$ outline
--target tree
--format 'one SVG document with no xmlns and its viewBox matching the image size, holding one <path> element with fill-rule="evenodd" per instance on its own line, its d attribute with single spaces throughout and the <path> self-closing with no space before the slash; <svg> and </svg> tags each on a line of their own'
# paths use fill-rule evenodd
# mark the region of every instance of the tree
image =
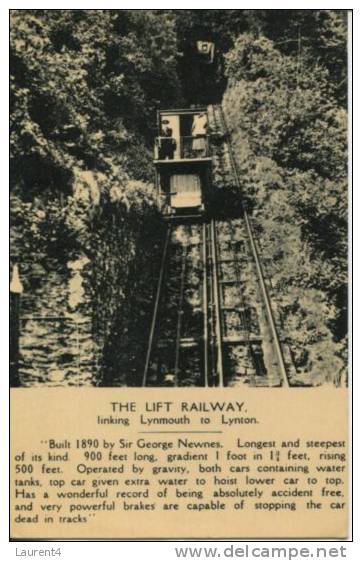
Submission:
<svg viewBox="0 0 362 561">
<path fill-rule="evenodd" d="M 336 95 L 336 74 L 332 75 L 321 57 L 312 60 L 310 51 L 283 52 L 274 41 L 262 35 L 247 33 L 238 37 L 233 48 L 225 56 L 228 85 L 223 102 L 230 126 L 243 186 L 244 197 L 254 209 L 254 218 L 271 278 L 276 287 L 287 335 L 293 332 L 290 326 L 294 316 L 301 318 L 294 328 L 294 341 L 304 341 L 309 358 L 308 366 L 314 373 L 314 383 L 320 383 L 321 372 L 312 358 L 320 347 L 326 355 L 320 367 L 326 367 L 326 376 L 334 376 L 328 371 L 342 351 L 336 342 L 344 339 L 346 332 L 347 236 L 347 146 L 346 113 L 341 96 Z M 327 20 L 320 14 L 311 14 L 316 22 L 321 21 L 325 29 Z M 329 312 L 323 315 L 322 310 L 320 301 L 329 302 Z M 299 304 L 295 307 L 296 293 Z"/>
</svg>

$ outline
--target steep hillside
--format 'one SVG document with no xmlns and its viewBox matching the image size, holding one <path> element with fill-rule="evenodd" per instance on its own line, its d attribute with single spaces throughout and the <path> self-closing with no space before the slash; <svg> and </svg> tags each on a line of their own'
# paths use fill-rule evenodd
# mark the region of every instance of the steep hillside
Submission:
<svg viewBox="0 0 362 561">
<path fill-rule="evenodd" d="M 283 321 L 285 334 L 292 349 L 301 380 L 313 384 L 329 381 L 338 385 L 345 377 L 346 352 L 347 282 L 347 118 L 345 105 L 335 82 L 335 76 L 320 59 L 313 61 L 310 50 L 306 48 L 294 54 L 281 52 L 276 43 L 262 35 L 243 34 L 236 41 L 234 47 L 226 56 L 226 71 L 228 86 L 223 99 L 224 108 L 232 131 L 233 143 L 242 181 L 245 203 L 252 211 L 266 269 L 272 281 Z M 340 33 L 329 46 L 332 53 L 345 53 L 341 47 L 346 38 L 343 34 L 343 17 L 338 22 L 340 26 Z M 344 62 L 343 57 L 339 62 L 341 67 Z"/>
<path fill-rule="evenodd" d="M 158 240 L 162 230 L 154 205 L 152 158 L 152 140 L 156 109 L 167 104 L 179 104 L 180 88 L 176 70 L 177 51 L 175 25 L 168 13 L 97 10 L 13 10 L 11 16 L 11 250 L 13 263 L 19 263 L 24 282 L 23 315 L 39 317 L 35 325 L 27 323 L 38 337 L 33 337 L 28 362 L 45 361 L 50 349 L 43 346 L 44 325 L 58 329 L 58 324 L 44 323 L 43 315 L 54 322 L 59 315 L 76 327 L 81 320 L 92 322 L 99 362 L 103 363 L 110 332 L 116 335 L 128 328 L 129 317 L 123 309 L 121 326 L 117 313 L 138 284 L 141 270 L 147 275 L 152 275 L 152 266 L 159 253 Z M 62 296 L 80 275 L 73 263 L 81 263 L 82 291 L 86 291 L 88 306 L 81 302 L 75 307 L 71 287 L 68 302 Z M 69 353 L 61 350 L 58 343 L 53 344 L 55 372 L 68 358 Z M 152 301 L 152 282 L 144 287 L 141 306 Z M 69 359 L 72 368 L 79 347 Z M 37 296 L 36 303 L 30 298 L 35 289 Z M 88 340 L 83 355 L 88 355 Z M 49 296 L 55 293 L 49 304 Z"/>
</svg>

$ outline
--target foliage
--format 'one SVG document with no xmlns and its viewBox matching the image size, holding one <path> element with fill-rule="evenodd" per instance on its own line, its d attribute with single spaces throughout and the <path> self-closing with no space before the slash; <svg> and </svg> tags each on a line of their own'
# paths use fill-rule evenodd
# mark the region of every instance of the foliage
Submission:
<svg viewBox="0 0 362 561">
<path fill-rule="evenodd" d="M 180 57 L 178 70 L 181 77 L 184 94 L 188 103 L 208 103 L 221 100 L 228 78 L 225 68 L 224 54 L 231 53 L 235 42 L 242 34 L 248 33 L 254 38 L 266 38 L 272 41 L 282 54 L 291 55 L 304 64 L 300 67 L 301 72 L 316 63 L 323 67 L 330 77 L 331 94 L 340 102 L 346 104 L 346 86 L 347 76 L 346 53 L 346 10 L 309 10 L 295 9 L 271 10 L 229 9 L 187 10 L 169 10 L 175 17 L 179 50 L 184 54 Z M 215 54 L 215 62 L 211 67 L 202 63 L 197 56 L 195 46 L 198 39 L 214 42 L 216 47 Z"/>
<path fill-rule="evenodd" d="M 137 179 L 151 178 L 151 167 L 144 155 L 149 155 L 151 132 L 155 109 L 162 104 L 176 102 L 179 88 L 175 69 L 177 55 L 174 25 L 169 15 L 152 11 L 68 10 L 13 10 L 11 14 L 11 104 L 12 110 L 11 129 L 12 183 L 21 185 L 22 191 L 30 196 L 45 189 L 71 193 L 74 167 L 110 172 L 114 166 L 122 167 Z"/>
<path fill-rule="evenodd" d="M 233 48 L 225 57 L 228 86 L 223 101 L 231 131 L 243 186 L 245 205 L 254 209 L 254 220 L 270 276 L 275 286 L 287 336 L 296 354 L 308 352 L 308 361 L 299 367 L 312 373 L 312 384 L 322 383 L 323 374 L 331 380 L 340 378 L 342 343 L 346 334 L 347 232 L 347 152 L 346 109 L 336 95 L 335 79 L 321 59 L 311 62 L 309 50 L 305 55 L 282 52 L 272 40 L 263 36 L 246 33 L 238 37 Z"/>
</svg>

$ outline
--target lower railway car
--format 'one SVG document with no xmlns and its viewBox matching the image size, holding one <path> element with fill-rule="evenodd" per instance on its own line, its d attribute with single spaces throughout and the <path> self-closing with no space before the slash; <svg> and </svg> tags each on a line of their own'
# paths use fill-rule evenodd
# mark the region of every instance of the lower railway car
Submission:
<svg viewBox="0 0 362 561">
<path fill-rule="evenodd" d="M 209 140 L 209 127 L 206 107 L 188 109 L 175 109 L 159 111 L 157 116 L 158 134 L 155 140 L 154 157 L 158 206 L 161 211 L 166 218 L 201 215 L 205 213 L 210 185 L 210 176 L 211 162 Z"/>
</svg>

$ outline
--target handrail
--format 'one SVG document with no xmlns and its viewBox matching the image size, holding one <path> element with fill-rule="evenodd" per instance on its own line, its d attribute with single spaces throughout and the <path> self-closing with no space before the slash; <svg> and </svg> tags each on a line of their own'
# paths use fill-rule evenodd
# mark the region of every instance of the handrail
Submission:
<svg viewBox="0 0 362 561">
<path fill-rule="evenodd" d="M 205 134 L 206 135 L 182 136 L 175 137 L 169 136 L 158 136 L 155 138 L 154 151 L 155 160 L 161 160 L 168 159 L 172 160 L 187 159 L 193 160 L 194 159 L 206 158 L 210 156 L 209 135 Z M 159 154 L 163 149 L 164 153 Z"/>
</svg>

